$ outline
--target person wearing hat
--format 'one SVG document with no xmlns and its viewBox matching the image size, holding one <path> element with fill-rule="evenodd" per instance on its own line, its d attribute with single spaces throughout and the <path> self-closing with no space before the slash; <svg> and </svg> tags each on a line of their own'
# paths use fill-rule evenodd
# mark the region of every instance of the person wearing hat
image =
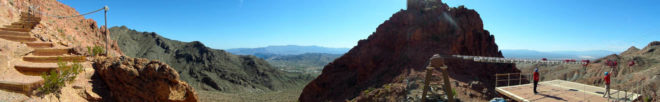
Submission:
<svg viewBox="0 0 660 102">
<path fill-rule="evenodd" d="M 536 95 L 538 93 L 536 89 L 537 89 L 538 81 L 539 81 L 539 77 L 538 68 L 536 68 L 533 74 L 534 84 L 533 89 L 535 90 L 533 90 Z"/>
<path fill-rule="evenodd" d="M 605 79 L 606 88 L 605 92 L 603 96 L 604 98 L 607 94 L 608 97 L 611 97 L 610 92 L 610 74 L 607 72 L 605 72 L 604 81 Z"/>
</svg>

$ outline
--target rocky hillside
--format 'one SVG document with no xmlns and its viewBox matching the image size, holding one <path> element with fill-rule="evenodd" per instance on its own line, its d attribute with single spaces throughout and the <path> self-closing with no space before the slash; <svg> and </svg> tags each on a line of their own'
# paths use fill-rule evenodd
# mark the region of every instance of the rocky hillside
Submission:
<svg viewBox="0 0 660 102">
<path fill-rule="evenodd" d="M 198 89 L 205 90 L 213 90 L 227 92 L 239 92 L 268 91 L 275 90 L 297 86 L 305 83 L 312 78 L 296 73 L 290 73 L 277 70 L 270 65 L 265 60 L 252 56 L 234 55 L 223 50 L 212 49 L 205 46 L 201 43 L 197 41 L 189 42 L 184 42 L 168 39 L 152 32 L 139 32 L 123 26 L 121 27 L 114 27 L 109 30 L 113 34 L 111 38 L 118 41 L 122 51 L 128 56 L 140 58 L 156 59 L 169 64 L 178 71 L 182 79 Z"/>
<path fill-rule="evenodd" d="M 655 41 L 650 43 L 642 49 L 639 49 L 635 47 L 631 47 L 620 54 L 614 54 L 591 61 L 594 62 L 585 67 L 578 65 L 517 65 L 523 73 L 531 73 L 534 67 L 538 67 L 540 71 L 542 80 L 548 80 L 559 79 L 573 81 L 598 86 L 602 86 L 604 82 L 602 78 L 604 75 L 603 73 L 607 71 L 613 74 L 612 83 L 612 89 L 634 90 L 636 91 L 645 90 L 643 94 L 655 97 L 655 99 L 660 99 L 660 96 L 656 93 L 660 93 L 660 77 L 660 57 L 660 41 Z M 617 61 L 618 65 L 616 68 L 612 68 L 606 65 L 607 60 Z M 632 60 L 635 64 L 631 66 L 628 65 Z"/>
<path fill-rule="evenodd" d="M 355 98 L 359 101 L 400 101 L 406 98 L 407 91 L 394 91 L 386 97 L 378 91 L 373 91 L 372 88 L 383 88 L 383 90 L 406 89 L 406 85 L 399 84 L 408 82 L 407 77 L 423 71 L 427 65 L 430 57 L 434 54 L 451 55 L 455 54 L 499 57 L 503 57 L 495 42 L 494 36 L 484 29 L 481 18 L 476 11 L 460 6 L 451 8 L 439 1 L 425 0 L 408 0 L 408 8 L 395 13 L 387 20 L 377 27 L 376 31 L 367 38 L 358 42 L 349 52 L 324 67 L 322 74 L 307 85 L 298 100 L 305 102 L 332 101 L 341 101 L 350 100 Z M 493 85 L 494 73 L 502 73 L 519 72 L 513 64 L 494 64 L 452 59 L 447 59 L 443 61 L 449 68 L 450 76 L 453 82 L 461 86 L 465 83 L 482 83 L 468 87 L 457 88 L 458 92 L 463 92 L 471 90 L 486 96 L 480 98 L 485 99 L 494 94 Z M 437 68 L 433 73 L 438 73 Z"/>
</svg>

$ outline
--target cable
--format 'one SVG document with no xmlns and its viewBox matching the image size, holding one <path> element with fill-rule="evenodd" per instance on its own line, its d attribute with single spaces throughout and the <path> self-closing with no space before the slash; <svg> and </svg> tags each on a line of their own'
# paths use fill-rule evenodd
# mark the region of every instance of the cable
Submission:
<svg viewBox="0 0 660 102">
<path fill-rule="evenodd" d="M 107 12 L 108 8 L 107 6 L 104 6 L 104 7 L 97 10 L 81 14 L 77 15 L 65 16 L 52 15 L 42 12 L 36 9 L 40 7 L 35 7 L 31 5 L 29 7 L 30 11 L 33 11 L 39 14 L 47 16 L 54 17 L 60 19 L 70 18 L 75 17 L 83 16 L 95 13 L 100 11 L 105 10 L 106 10 Z"/>
</svg>

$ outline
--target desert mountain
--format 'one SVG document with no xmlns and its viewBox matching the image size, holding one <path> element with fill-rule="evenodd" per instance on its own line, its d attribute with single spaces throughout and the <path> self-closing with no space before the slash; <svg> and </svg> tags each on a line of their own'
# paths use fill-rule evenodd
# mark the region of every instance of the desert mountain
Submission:
<svg viewBox="0 0 660 102">
<path fill-rule="evenodd" d="M 187 82 L 192 86 L 198 89 L 207 90 L 214 90 L 226 92 L 240 92 L 267 91 L 276 90 L 295 86 L 306 83 L 311 78 L 297 73 L 293 73 L 285 72 L 275 69 L 264 60 L 254 56 L 242 55 L 234 55 L 223 50 L 212 49 L 207 47 L 200 42 L 196 41 L 190 42 L 184 42 L 168 39 L 152 32 L 139 32 L 123 26 L 121 27 L 114 27 L 109 30 L 112 34 L 111 38 L 118 41 L 118 44 L 122 51 L 128 56 L 140 58 L 156 59 L 169 64 L 179 72 L 181 79 Z"/>
<path fill-rule="evenodd" d="M 424 71 L 432 54 L 452 55 L 456 54 L 497 57 L 502 57 L 502 53 L 498 49 L 493 36 L 483 28 L 482 20 L 476 11 L 460 6 L 451 8 L 439 1 L 419 0 L 408 0 L 408 8 L 395 13 L 387 20 L 377 27 L 376 31 L 367 38 L 359 41 L 357 45 L 344 55 L 324 67 L 322 73 L 305 87 L 299 99 L 303 102 L 336 101 L 354 100 L 361 101 L 401 101 L 407 99 L 406 95 L 411 91 L 405 91 L 411 85 L 407 82 L 419 82 L 419 80 L 408 80 L 413 76 Z M 448 71 L 452 81 L 457 84 L 472 83 L 481 83 L 466 87 L 456 87 L 461 92 L 466 92 L 471 90 L 486 96 L 493 94 L 494 73 L 506 73 L 519 72 L 513 64 L 503 64 L 479 63 L 471 61 L 451 59 L 446 59 L 442 62 L 449 67 Z M 439 69 L 432 71 L 437 75 Z M 481 97 L 485 100 L 489 97 Z"/>
<path fill-rule="evenodd" d="M 541 74 L 541 80 L 548 80 L 559 79 L 578 82 L 598 86 L 602 86 L 604 82 L 603 77 L 605 72 L 612 73 L 612 89 L 632 90 L 636 91 L 641 90 L 646 90 L 641 94 L 652 95 L 657 100 L 659 96 L 655 93 L 660 93 L 660 78 L 657 77 L 660 76 L 660 50 L 660 41 L 655 41 L 650 43 L 642 49 L 639 49 L 635 47 L 631 47 L 620 54 L 613 54 L 590 61 L 593 62 L 586 67 L 579 65 L 541 65 L 527 64 L 529 65 L 521 64 L 517 65 L 523 73 L 531 73 L 535 67 L 538 67 Z M 610 67 L 606 65 L 607 60 L 615 61 L 619 64 L 615 67 Z M 630 62 L 634 62 L 633 66 L 629 66 Z"/>
<path fill-rule="evenodd" d="M 287 55 L 296 55 L 308 53 L 318 53 L 339 54 L 343 54 L 345 53 L 350 49 L 346 48 L 332 48 L 316 46 L 309 46 L 289 45 L 284 45 L 282 46 L 271 46 L 255 48 L 243 48 L 227 49 L 227 51 L 233 53 L 233 54 L 244 55 L 265 54 Z"/>
</svg>

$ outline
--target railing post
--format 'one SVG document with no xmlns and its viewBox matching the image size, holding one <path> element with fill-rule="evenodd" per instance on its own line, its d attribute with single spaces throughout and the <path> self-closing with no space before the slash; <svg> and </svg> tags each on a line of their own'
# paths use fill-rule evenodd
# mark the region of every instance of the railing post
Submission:
<svg viewBox="0 0 660 102">
<path fill-rule="evenodd" d="M 495 74 L 496 79 L 495 80 L 495 89 L 498 85 L 498 76 L 499 75 Z"/>
<path fill-rule="evenodd" d="M 110 50 L 108 46 L 109 44 L 108 45 L 109 36 L 109 32 L 107 22 L 107 12 L 109 9 L 107 5 L 105 6 L 104 7 L 104 14 L 105 30 L 105 40 L 106 46 L 105 45 L 106 49 L 105 53 L 107 57 L 108 56 L 110 55 L 108 54 L 109 50 Z"/>
<path fill-rule="evenodd" d="M 519 76 L 518 81 L 519 79 L 519 84 L 517 85 L 521 85 L 522 83 L 522 78 L 523 80 L 522 75 L 522 73 L 518 73 Z"/>
<path fill-rule="evenodd" d="M 512 73 L 507 73 L 507 86 L 510 86 L 510 74 Z"/>
</svg>

